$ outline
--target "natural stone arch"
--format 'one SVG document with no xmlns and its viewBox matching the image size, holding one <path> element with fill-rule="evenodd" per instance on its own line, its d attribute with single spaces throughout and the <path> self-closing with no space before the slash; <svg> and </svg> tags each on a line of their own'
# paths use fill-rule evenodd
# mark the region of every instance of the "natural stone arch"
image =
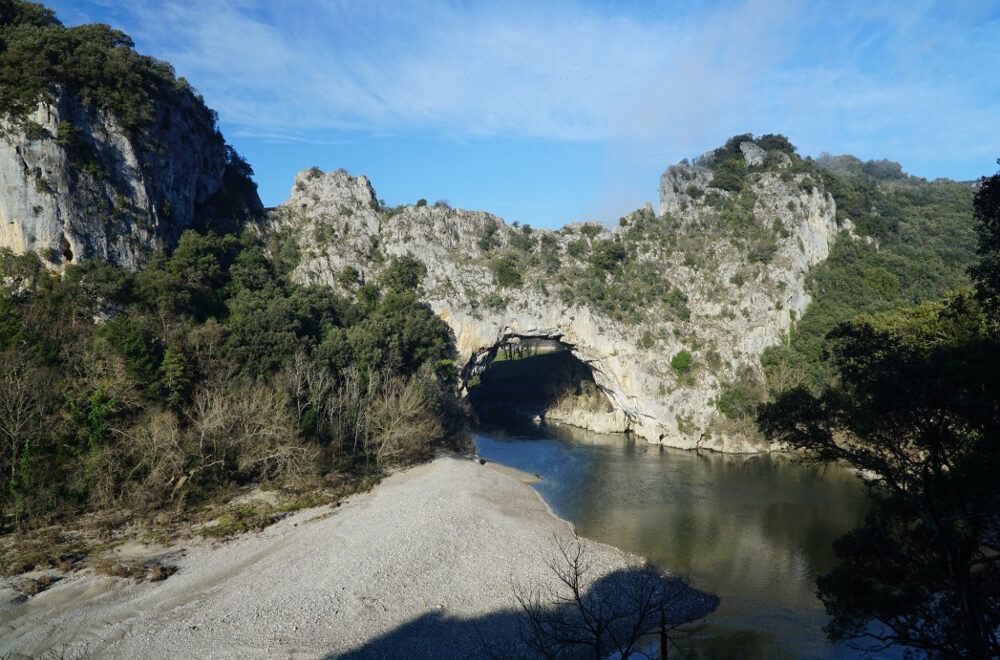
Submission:
<svg viewBox="0 0 1000 660">
<path fill-rule="evenodd" d="M 646 208 L 629 215 L 613 230 L 594 223 L 574 223 L 556 231 L 508 225 L 488 213 L 424 205 L 382 208 L 367 178 L 340 172 L 301 171 L 288 201 L 272 213 L 273 230 L 295 236 L 301 257 L 295 273 L 298 280 L 344 290 L 337 275 L 350 266 L 373 282 L 391 258 L 410 256 L 428 268 L 418 293 L 452 329 L 464 384 L 495 354 L 496 347 L 514 336 L 556 338 L 592 370 L 593 378 L 638 438 L 682 448 L 751 453 L 776 448 L 751 433 L 730 432 L 720 424 L 716 401 L 725 387 L 748 369 L 759 371 L 761 352 L 783 339 L 810 301 L 805 279 L 811 267 L 826 258 L 839 230 L 834 199 L 820 187 L 802 188 L 803 174 L 762 170 L 751 186 L 757 198 L 752 212 L 764 231 L 782 229 L 773 254 L 747 277 L 747 247 L 729 240 L 725 232 L 706 235 L 704 229 L 719 221 L 713 206 L 695 202 L 689 191 L 697 187 L 701 198 L 711 186 L 712 172 L 703 166 L 686 164 L 670 167 L 661 179 L 661 217 Z M 641 306 L 616 311 L 575 293 L 566 282 L 549 282 L 550 268 L 565 268 L 578 274 L 590 272 L 594 247 L 627 244 L 632 265 L 658 278 L 661 292 L 646 292 Z M 518 282 L 497 279 L 498 258 L 522 254 Z M 706 260 L 691 262 L 664 239 L 668 235 L 696 242 Z M 671 362 L 682 351 L 690 354 L 695 367 L 681 373 Z M 573 253 L 582 240 L 590 251 Z"/>
<path fill-rule="evenodd" d="M 560 330 L 540 330 L 524 332 L 506 327 L 497 332 L 495 341 L 473 350 L 460 373 L 460 390 L 463 396 L 468 396 L 470 382 L 487 371 L 503 346 L 510 344 L 543 341 L 553 342 L 559 346 L 587 369 L 600 392 L 611 406 L 612 410 L 610 414 L 588 413 L 581 410 L 571 414 L 561 413 L 557 416 L 554 411 L 548 411 L 553 420 L 601 432 L 632 432 L 634 425 L 634 417 L 622 403 L 623 392 L 622 385 L 613 378 L 603 366 L 595 351 L 580 343 L 571 341 Z"/>
</svg>

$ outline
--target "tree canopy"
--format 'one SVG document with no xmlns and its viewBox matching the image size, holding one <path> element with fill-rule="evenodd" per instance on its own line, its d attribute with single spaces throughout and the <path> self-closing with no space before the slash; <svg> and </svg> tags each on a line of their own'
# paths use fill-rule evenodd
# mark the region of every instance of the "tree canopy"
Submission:
<svg viewBox="0 0 1000 660">
<path fill-rule="evenodd" d="M 176 78 L 170 65 L 154 58 L 138 54 L 131 39 L 127 35 L 104 24 L 90 24 L 67 28 L 58 21 L 52 11 L 38 4 L 21 0 L 0 0 L 0 113 L 19 117 L 31 109 L 58 85 L 79 96 L 82 102 L 113 113 L 126 128 L 135 129 L 154 120 L 154 100 L 176 94 L 187 94 L 203 114 L 214 122 L 214 115 L 194 93 L 186 81 Z"/>
<path fill-rule="evenodd" d="M 415 458 L 454 428 L 448 391 L 454 342 L 450 329 L 416 294 L 426 268 L 414 258 L 399 258 L 386 267 L 381 288 L 365 284 L 354 299 L 292 281 L 279 247 L 250 236 L 201 234 L 189 229 L 171 252 L 160 252 L 137 274 L 93 261 L 69 266 L 62 277 L 45 271 L 35 255 L 16 256 L 0 249 L 0 368 L 0 513 L 29 526 L 78 508 L 131 507 L 156 509 L 170 502 L 207 499 L 231 485 L 258 482 L 307 483 Z"/>
<path fill-rule="evenodd" d="M 1000 242 L 1000 205 L 996 204 L 999 176 L 984 180 L 975 198 L 980 260 L 974 270 L 976 292 L 960 291 L 943 301 L 878 315 L 862 316 L 830 333 L 826 359 L 834 378 L 818 394 L 800 385 L 762 408 L 758 419 L 765 434 L 825 460 L 844 460 L 857 467 L 870 489 L 874 506 L 865 524 L 836 543 L 841 565 L 819 580 L 819 594 L 832 618 L 827 630 L 830 636 L 874 649 L 898 644 L 937 657 L 991 658 L 1000 654 L 997 633 L 1000 621 L 1000 487 L 1000 371 L 1000 345 L 996 333 L 995 265 Z"/>
</svg>

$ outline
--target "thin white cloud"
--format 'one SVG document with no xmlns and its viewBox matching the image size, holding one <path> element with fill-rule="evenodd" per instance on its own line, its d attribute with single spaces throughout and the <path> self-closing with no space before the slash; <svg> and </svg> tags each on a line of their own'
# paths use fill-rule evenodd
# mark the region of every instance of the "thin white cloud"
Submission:
<svg viewBox="0 0 1000 660">
<path fill-rule="evenodd" d="M 352 130 L 375 134 L 436 134 L 458 139 L 480 136 L 606 141 L 612 145 L 612 163 L 690 156 L 736 132 L 783 131 L 807 151 L 846 150 L 855 144 L 893 158 L 959 158 L 997 149 L 990 141 L 1000 134 L 1000 80 L 992 71 L 1000 55 L 1000 15 L 977 2 L 843 2 L 839 0 L 726 0 L 716 3 L 671 3 L 624 12 L 582 1 L 477 3 L 454 0 L 389 1 L 223 0 L 126 0 L 116 5 L 115 15 L 144 51 L 168 60 L 203 92 L 234 132 L 277 139 L 314 140 L 323 131 Z"/>
</svg>

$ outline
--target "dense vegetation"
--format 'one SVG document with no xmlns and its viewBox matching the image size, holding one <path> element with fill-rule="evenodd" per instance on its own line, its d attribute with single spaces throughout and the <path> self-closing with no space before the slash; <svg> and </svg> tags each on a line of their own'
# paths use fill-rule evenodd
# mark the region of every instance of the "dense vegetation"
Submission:
<svg viewBox="0 0 1000 660">
<path fill-rule="evenodd" d="M 192 98 L 205 116 L 213 115 L 185 81 L 175 78 L 174 71 L 167 63 L 136 53 L 128 36 L 103 24 L 91 24 L 67 28 L 58 21 L 52 11 L 39 4 L 17 0 L 0 0 L 0 114 L 21 118 L 58 86 L 79 97 L 85 106 L 92 106 L 113 113 L 126 128 L 135 130 L 154 120 L 155 100 L 184 94 Z"/>
<path fill-rule="evenodd" d="M 145 269 L 135 274 L 93 261 L 69 267 L 62 277 L 45 270 L 36 256 L 0 253 L 0 432 L 0 506 L 8 524 L 29 525 L 49 517 L 114 506 L 147 509 L 196 503 L 244 484 L 319 485 L 423 455 L 429 445 L 453 431 L 449 394 L 453 340 L 447 326 L 417 299 L 423 265 L 411 259 L 394 259 L 379 283 L 362 285 L 355 299 L 338 298 L 327 290 L 294 284 L 288 276 L 292 264 L 247 234 L 240 238 L 187 231 L 171 253 L 159 253 Z"/>
<path fill-rule="evenodd" d="M 1000 653 L 1000 569 L 1000 486 L 995 476 L 1000 469 L 1000 379 L 996 367 L 1000 360 L 996 291 L 1000 289 L 1000 202 L 1000 176 L 984 180 L 975 200 L 979 259 L 972 271 L 975 290 L 953 293 L 943 302 L 931 302 L 892 312 L 861 317 L 837 327 L 828 337 L 830 349 L 824 360 L 834 377 L 817 392 L 802 386 L 788 390 L 762 409 L 759 419 L 763 430 L 773 439 L 786 441 L 822 460 L 842 459 L 859 468 L 872 496 L 873 508 L 864 525 L 836 542 L 840 565 L 818 581 L 820 596 L 833 619 L 826 629 L 833 640 L 847 640 L 876 652 L 897 644 L 931 657 L 996 658 Z"/>
<path fill-rule="evenodd" d="M 793 330 L 785 343 L 767 350 L 762 359 L 767 382 L 761 382 L 755 372 L 747 369 L 727 385 L 717 401 L 720 411 L 730 419 L 750 420 L 757 405 L 772 395 L 800 382 L 816 390 L 828 385 L 835 375 L 823 357 L 827 345 L 826 336 L 836 327 L 862 314 L 884 312 L 929 300 L 938 300 L 950 291 L 969 283 L 967 271 L 974 261 L 976 237 L 971 210 L 973 190 L 969 184 L 947 180 L 928 181 L 906 175 L 898 163 L 883 160 L 863 162 L 852 156 L 801 158 L 782 135 L 769 135 L 756 138 L 749 134 L 736 136 L 698 162 L 713 171 L 712 185 L 732 194 L 716 206 L 721 226 L 755 226 L 745 218 L 754 215 L 750 195 L 753 173 L 747 168 L 739 144 L 750 139 L 768 151 L 761 169 L 780 171 L 782 179 L 797 180 L 803 189 L 818 188 L 830 194 L 836 203 L 838 222 L 844 227 L 827 260 L 812 269 L 806 282 L 812 301 L 800 319 L 793 318 Z M 749 260 L 767 259 L 781 233 L 780 226 L 777 232 L 747 234 L 743 241 Z M 742 276 L 730 283 L 740 287 Z"/>
<path fill-rule="evenodd" d="M 849 219 L 863 240 L 851 240 L 846 234 L 835 244 L 829 258 L 810 273 L 809 286 L 813 301 L 793 331 L 789 345 L 771 350 L 763 359 L 772 371 L 798 370 L 813 386 L 820 386 L 829 380 L 821 359 L 825 337 L 834 327 L 864 313 L 882 312 L 928 300 L 938 300 L 946 293 L 968 283 L 967 270 L 972 263 L 977 241 L 971 215 L 972 188 L 967 184 L 944 180 L 929 182 L 899 174 L 899 165 L 885 161 L 860 162 L 849 157 L 819 159 L 818 165 L 833 168 L 817 174 L 836 201 L 838 218 Z M 847 171 L 844 162 L 857 166 Z"/>
</svg>

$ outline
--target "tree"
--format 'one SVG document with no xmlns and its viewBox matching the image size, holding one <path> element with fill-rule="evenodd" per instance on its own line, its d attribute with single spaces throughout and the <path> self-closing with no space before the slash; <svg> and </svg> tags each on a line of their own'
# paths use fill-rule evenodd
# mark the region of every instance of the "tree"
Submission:
<svg viewBox="0 0 1000 660">
<path fill-rule="evenodd" d="M 674 355 L 670 362 L 671 366 L 677 373 L 682 375 L 686 373 L 691 369 L 692 363 L 692 356 L 690 352 L 686 350 L 682 350 Z"/>
<path fill-rule="evenodd" d="M 591 259 L 591 263 L 594 268 L 601 271 L 613 271 L 617 266 L 627 258 L 627 251 L 623 245 L 619 242 L 606 240 L 595 243 Z"/>
<path fill-rule="evenodd" d="M 835 548 L 842 564 L 818 581 L 820 597 L 832 619 L 826 629 L 830 637 L 874 650 L 900 644 L 936 657 L 990 658 L 1000 654 L 997 632 L 1000 621 L 1000 493 L 996 476 L 1000 471 L 1000 346 L 985 334 L 985 318 L 972 295 L 963 292 L 942 303 L 926 303 L 915 308 L 881 316 L 865 316 L 830 333 L 830 358 L 836 378 L 820 395 L 799 386 L 762 408 L 758 422 L 769 439 L 786 442 L 821 460 L 844 460 L 857 467 L 871 494 L 874 508 L 863 526 L 838 541 Z"/>
<path fill-rule="evenodd" d="M 625 659 L 632 657 L 667 659 L 671 637 L 683 630 L 689 632 L 719 607 L 719 598 L 693 588 L 679 578 L 666 575 L 654 566 L 647 564 L 613 572 L 596 579 L 593 575 L 585 545 L 575 536 L 570 539 L 556 537 L 556 550 L 548 564 L 554 579 L 552 586 L 526 588 L 515 584 L 514 591 L 522 616 L 514 646 L 506 639 L 502 650 L 495 645 L 488 650 L 493 658 L 504 657 L 511 653 L 518 658 L 536 658 L 551 660 L 589 657 L 598 660 L 610 657 Z M 654 650 L 648 647 L 648 636 L 655 633 L 658 642 Z"/>
<path fill-rule="evenodd" d="M 33 452 L 43 430 L 44 416 L 47 410 L 51 380 L 46 372 L 33 365 L 29 357 L 23 349 L 12 349 L 0 353 L 0 443 L 0 455 L 2 462 L 0 481 L 6 492 L 0 492 L 0 503 L 10 497 L 16 500 L 22 499 L 31 486 L 28 482 Z"/>
<path fill-rule="evenodd" d="M 991 331 L 996 332 L 1000 326 L 1000 171 L 991 177 L 982 179 L 973 204 L 979 239 L 978 255 L 980 259 L 970 272 L 976 284 L 977 294 L 991 320 Z"/>
<path fill-rule="evenodd" d="M 519 270 L 517 261 L 514 256 L 508 254 L 500 257 L 491 262 L 491 266 L 498 286 L 505 288 L 514 288 L 519 287 L 523 283 L 522 276 Z"/>
<path fill-rule="evenodd" d="M 172 408 L 177 409 L 187 400 L 191 384 L 190 368 L 184 354 L 179 348 L 172 346 L 166 349 L 163 360 L 159 368 L 159 373 L 162 386 L 166 394 L 166 403 Z"/>
<path fill-rule="evenodd" d="M 393 292 L 418 292 L 422 281 L 428 271 L 424 263 L 411 255 L 407 255 L 400 257 L 393 257 L 389 265 L 381 275 L 378 283 L 385 289 Z"/>
</svg>

